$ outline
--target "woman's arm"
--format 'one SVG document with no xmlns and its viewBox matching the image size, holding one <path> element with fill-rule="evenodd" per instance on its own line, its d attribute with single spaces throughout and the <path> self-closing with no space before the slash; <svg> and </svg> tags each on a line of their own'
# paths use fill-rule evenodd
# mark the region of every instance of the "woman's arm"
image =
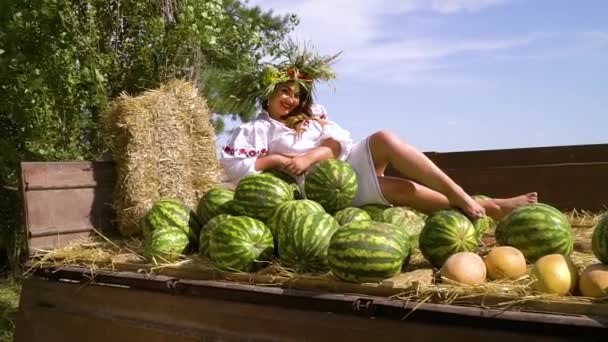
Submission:
<svg viewBox="0 0 608 342">
<path fill-rule="evenodd" d="M 257 158 L 255 162 L 255 169 L 258 171 L 262 171 L 270 169 L 281 169 L 287 167 L 291 160 L 291 158 L 280 154 L 270 154 L 272 155 L 267 155 Z"/>
<path fill-rule="evenodd" d="M 319 146 L 301 155 L 292 158 L 290 163 L 286 166 L 288 171 L 296 175 L 300 175 L 306 171 L 310 166 L 320 161 L 328 159 L 336 159 L 340 154 L 341 150 L 340 143 L 330 138 L 324 140 Z"/>
</svg>

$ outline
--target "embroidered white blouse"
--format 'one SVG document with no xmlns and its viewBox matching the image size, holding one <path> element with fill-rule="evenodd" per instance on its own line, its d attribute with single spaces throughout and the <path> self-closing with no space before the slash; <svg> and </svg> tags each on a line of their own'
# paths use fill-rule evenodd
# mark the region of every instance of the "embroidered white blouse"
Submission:
<svg viewBox="0 0 608 342">
<path fill-rule="evenodd" d="M 316 104 L 311 108 L 313 113 L 328 122 L 322 127 L 317 121 L 309 120 L 305 121 L 306 128 L 298 140 L 295 131 L 287 127 L 282 123 L 270 117 L 266 111 L 262 111 L 255 119 L 240 126 L 235 130 L 227 142 L 222 148 L 220 162 L 231 181 L 237 182 L 246 175 L 263 172 L 255 169 L 255 162 L 258 157 L 270 154 L 302 154 L 318 146 L 327 138 L 331 138 L 340 143 L 341 149 L 338 159 L 346 160 L 350 153 L 353 143 L 349 132 L 327 118 L 326 110 L 324 106 Z"/>
</svg>

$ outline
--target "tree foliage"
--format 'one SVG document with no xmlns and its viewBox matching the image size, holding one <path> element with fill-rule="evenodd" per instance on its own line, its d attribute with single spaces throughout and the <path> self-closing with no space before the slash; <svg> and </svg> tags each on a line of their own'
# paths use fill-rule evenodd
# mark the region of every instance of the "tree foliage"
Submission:
<svg viewBox="0 0 608 342">
<path fill-rule="evenodd" d="M 70 160 L 93 159 L 99 150 L 97 127 L 100 116 L 113 98 L 123 92 L 135 95 L 170 78 L 185 78 L 197 84 L 217 114 L 227 114 L 219 104 L 208 70 L 228 69 L 246 65 L 256 65 L 262 58 L 275 54 L 280 44 L 297 23 L 297 17 L 293 15 L 279 16 L 256 7 L 250 7 L 237 0 L 3 0 L 0 5 L 0 98 L 0 179 L 0 184 L 15 184 L 17 165 L 20 160 Z M 215 123 L 218 130 L 224 126 L 221 119 Z"/>
<path fill-rule="evenodd" d="M 0 6 L 0 127 L 0 224 L 0 259 L 9 259 L 12 265 L 19 259 L 20 242 L 21 200 L 14 188 L 18 182 L 18 165 L 21 160 L 95 160 L 101 150 L 98 123 L 113 98 L 124 92 L 134 95 L 157 86 L 163 81 L 174 78 L 187 79 L 198 85 L 214 112 L 220 114 L 214 123 L 219 131 L 224 127 L 221 114 L 228 114 L 221 105 L 221 95 L 213 91 L 213 71 L 256 65 L 266 56 L 273 56 L 286 36 L 297 23 L 297 17 L 292 15 L 279 16 L 256 7 L 250 7 L 237 0 L 1 0 Z"/>
</svg>

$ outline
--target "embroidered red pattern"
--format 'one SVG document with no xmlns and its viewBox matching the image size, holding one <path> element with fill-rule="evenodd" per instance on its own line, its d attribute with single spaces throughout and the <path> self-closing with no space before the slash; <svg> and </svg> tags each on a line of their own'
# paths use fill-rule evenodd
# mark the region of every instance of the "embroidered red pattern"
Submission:
<svg viewBox="0 0 608 342">
<path fill-rule="evenodd" d="M 241 148 L 237 149 L 233 147 L 227 145 L 225 146 L 224 146 L 223 150 L 226 154 L 234 156 L 235 155 L 243 155 L 249 157 L 254 157 L 264 155 L 267 153 L 267 149 L 263 148 L 259 151 L 254 149 L 248 150 L 244 148 Z"/>
</svg>

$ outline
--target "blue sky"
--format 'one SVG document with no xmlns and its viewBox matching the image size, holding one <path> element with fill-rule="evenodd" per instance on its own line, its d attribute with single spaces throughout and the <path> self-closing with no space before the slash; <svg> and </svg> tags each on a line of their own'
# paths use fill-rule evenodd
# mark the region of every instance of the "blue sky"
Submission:
<svg viewBox="0 0 608 342">
<path fill-rule="evenodd" d="M 321 53 L 344 52 L 335 66 L 338 77 L 330 87 L 322 85 L 318 87 L 317 100 L 328 108 L 329 118 L 349 130 L 356 141 L 380 129 L 389 129 L 422 151 L 459 151 L 561 145 L 608 143 L 608 1 L 596 0 L 570 1 L 560 0 L 379 0 L 253 0 L 249 4 L 273 10 L 277 13 L 297 12 L 302 22 L 293 34 L 294 39 L 312 42 Z"/>
</svg>

